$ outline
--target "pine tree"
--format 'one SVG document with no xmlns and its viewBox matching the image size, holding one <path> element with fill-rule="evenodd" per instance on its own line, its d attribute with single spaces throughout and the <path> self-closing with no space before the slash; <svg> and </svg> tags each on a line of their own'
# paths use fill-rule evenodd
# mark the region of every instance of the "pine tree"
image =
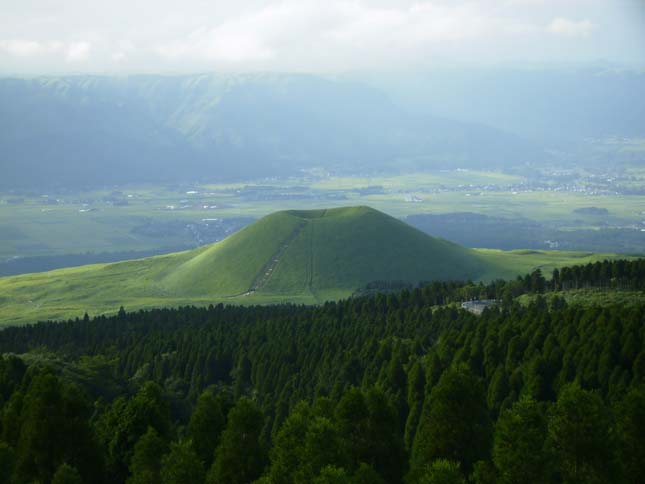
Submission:
<svg viewBox="0 0 645 484">
<path fill-rule="evenodd" d="M 511 484 L 527 482 L 542 483 L 547 482 L 551 471 L 552 464 L 545 449 L 545 445 L 547 434 L 547 422 L 542 406 L 530 398 L 526 397 L 518 401 L 509 409 L 501 413 L 495 427 L 493 451 L 493 460 L 498 471 L 500 484 Z"/>
<path fill-rule="evenodd" d="M 581 389 L 579 385 L 574 383 L 565 387 L 558 398 L 548 423 L 548 432 L 550 444 L 554 451 L 559 471 L 565 483 L 602 483 L 611 481 L 612 471 L 612 442 L 610 438 L 608 412 L 599 396 L 594 392 Z"/>
<path fill-rule="evenodd" d="M 425 468 L 423 475 L 419 481 L 419 484 L 467 484 L 461 472 L 459 463 L 444 459 L 437 459 Z"/>
<path fill-rule="evenodd" d="M 112 481 L 124 481 L 128 473 L 128 467 L 133 454 L 135 445 L 142 435 L 147 432 L 149 427 L 153 427 L 162 439 L 167 439 L 170 432 L 170 410 L 162 388 L 154 382 L 146 382 L 140 389 L 134 397 L 130 399 L 120 398 L 114 401 L 108 410 L 101 417 L 97 424 L 99 437 L 107 449 L 108 473 Z"/>
<path fill-rule="evenodd" d="M 20 417 L 21 427 L 16 449 L 16 473 L 19 480 L 38 480 L 49 481 L 58 467 L 65 462 L 77 468 L 86 480 L 101 481 L 102 469 L 97 448 L 88 421 L 91 410 L 77 388 L 64 386 L 51 370 L 45 369 L 34 376 L 25 395 Z"/>
<path fill-rule="evenodd" d="M 198 484 L 204 482 L 205 473 L 203 465 L 196 453 L 192 445 L 189 441 L 173 442 L 170 446 L 170 452 L 161 458 L 161 484 L 179 484 L 194 483 Z"/>
<path fill-rule="evenodd" d="M 11 480 L 14 471 L 15 461 L 15 453 L 13 449 L 9 445 L 4 442 L 0 442 L 0 484 L 9 484 Z"/>
<path fill-rule="evenodd" d="M 214 451 L 218 444 L 220 437 L 225 425 L 225 418 L 221 399 L 217 398 L 211 391 L 205 391 L 198 399 L 196 406 L 191 415 L 187 430 L 196 452 L 206 468 L 209 468 L 212 462 Z"/>
<path fill-rule="evenodd" d="M 422 413 L 413 448 L 411 463 L 412 476 L 419 476 L 427 463 L 439 459 L 446 459 L 457 462 L 468 472 L 476 461 L 486 458 L 489 453 L 491 434 L 491 425 L 481 381 L 463 369 L 450 369 L 444 373 L 436 387 L 432 391 Z"/>
<path fill-rule="evenodd" d="M 51 481 L 51 484 L 82 484 L 83 481 L 77 469 L 63 462 L 58 468 L 56 472 L 55 472 Z"/>
<path fill-rule="evenodd" d="M 319 475 L 313 479 L 312 484 L 353 484 L 353 481 L 344 469 L 333 466 L 325 466 L 321 471 Z"/>
<path fill-rule="evenodd" d="M 631 484 L 635 484 L 642 481 L 645 471 L 645 386 L 637 386 L 630 390 L 617 407 L 616 415 L 617 433 L 619 441 L 619 459 L 626 481 Z"/>
<path fill-rule="evenodd" d="M 260 438 L 264 423 L 264 416 L 256 404 L 246 397 L 242 397 L 228 414 L 226 426 L 215 452 L 214 462 L 209 472 L 207 481 L 211 483 L 224 484 L 244 484 L 252 481 L 260 476 L 266 463 L 266 449 Z"/>
<path fill-rule="evenodd" d="M 152 427 L 148 427 L 147 431 L 137 442 L 134 447 L 134 453 L 130 465 L 131 476 L 127 480 L 127 484 L 155 484 L 161 481 L 161 477 L 160 473 L 161 467 L 161 458 L 168 450 L 168 445 L 159 435 L 157 431 Z"/>
</svg>

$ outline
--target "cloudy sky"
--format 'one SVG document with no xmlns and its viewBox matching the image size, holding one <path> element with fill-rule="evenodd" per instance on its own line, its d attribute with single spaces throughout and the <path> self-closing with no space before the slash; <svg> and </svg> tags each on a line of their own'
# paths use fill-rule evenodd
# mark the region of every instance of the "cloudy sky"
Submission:
<svg viewBox="0 0 645 484">
<path fill-rule="evenodd" d="M 606 61 L 612 63 L 645 66 L 645 0 L 283 0 L 0 0 L 0 73 L 102 72 L 188 72 L 221 70 L 244 71 L 290 71 L 331 73 L 364 70 L 391 70 L 452 64 L 547 63 Z"/>
</svg>

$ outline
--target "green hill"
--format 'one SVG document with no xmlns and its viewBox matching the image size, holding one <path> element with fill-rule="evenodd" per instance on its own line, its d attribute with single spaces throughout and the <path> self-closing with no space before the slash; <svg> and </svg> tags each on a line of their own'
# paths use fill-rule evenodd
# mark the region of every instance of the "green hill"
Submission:
<svg viewBox="0 0 645 484">
<path fill-rule="evenodd" d="M 41 273 L 0 278 L 0 325 L 15 324 L 47 318 L 56 319 L 82 315 L 86 311 L 92 314 L 110 312 L 122 305 L 129 309 L 223 302 L 238 304 L 281 302 L 287 301 L 311 303 L 348 296 L 356 289 L 376 280 L 417 282 L 432 280 L 487 280 L 499 277 L 511 277 L 540 266 L 548 268 L 573 262 L 582 263 L 608 256 L 537 251 L 479 251 L 467 249 L 445 240 L 433 238 L 399 220 L 367 207 L 349 207 L 325 210 L 278 212 L 265 217 L 221 242 L 189 251 L 118 263 L 90 265 Z"/>
<path fill-rule="evenodd" d="M 431 237 L 394 218 L 367 207 L 353 207 L 325 210 L 278 212 L 268 216 L 220 243 L 212 245 L 184 262 L 160 282 L 174 294 L 189 295 L 232 295 L 254 292 L 290 295 L 335 290 L 352 290 L 373 280 L 401 280 L 413 282 L 434 279 L 457 279 L 478 278 L 486 269 L 486 264 L 474 253 L 452 243 Z"/>
</svg>

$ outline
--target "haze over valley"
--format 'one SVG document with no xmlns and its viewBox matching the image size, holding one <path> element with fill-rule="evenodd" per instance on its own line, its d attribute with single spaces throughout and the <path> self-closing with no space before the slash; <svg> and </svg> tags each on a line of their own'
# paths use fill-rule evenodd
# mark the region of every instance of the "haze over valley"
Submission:
<svg viewBox="0 0 645 484">
<path fill-rule="evenodd" d="M 6 275 L 88 263 L 112 261 L 194 247 L 219 240 L 264 214 L 303 205 L 310 208 L 366 204 L 407 220 L 424 231 L 471 247 L 556 249 L 632 253 L 643 251 L 643 168 L 645 115 L 637 97 L 645 87 L 645 76 L 641 71 L 588 66 L 584 68 L 471 68 L 470 72 L 443 70 L 394 81 L 386 76 L 378 88 L 370 75 L 358 80 L 342 76 L 270 74 L 137 75 L 6 78 L 0 81 L 3 156 L 2 237 L 0 272 Z M 535 92 L 523 80 L 528 76 L 543 87 Z M 488 86 L 486 96 L 478 95 L 472 83 Z M 439 95 L 452 78 L 452 95 Z M 567 96 L 572 85 L 577 85 L 575 97 Z M 474 107 L 466 116 L 465 104 Z M 518 108 L 513 99 L 523 99 Z"/>
</svg>

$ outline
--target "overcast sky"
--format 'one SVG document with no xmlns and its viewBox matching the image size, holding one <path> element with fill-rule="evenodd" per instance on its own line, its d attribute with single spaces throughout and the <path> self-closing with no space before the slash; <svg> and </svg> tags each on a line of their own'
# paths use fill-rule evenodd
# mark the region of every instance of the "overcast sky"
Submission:
<svg viewBox="0 0 645 484">
<path fill-rule="evenodd" d="M 371 0 L 181 0 L 0 0 L 0 72 L 30 74 L 60 72 L 187 72 L 224 70 L 233 71 L 289 71 L 330 73 L 366 70 L 391 70 L 430 67 L 449 64 L 547 63 L 605 61 L 613 63 L 645 66 L 645 0 Z"/>
</svg>

